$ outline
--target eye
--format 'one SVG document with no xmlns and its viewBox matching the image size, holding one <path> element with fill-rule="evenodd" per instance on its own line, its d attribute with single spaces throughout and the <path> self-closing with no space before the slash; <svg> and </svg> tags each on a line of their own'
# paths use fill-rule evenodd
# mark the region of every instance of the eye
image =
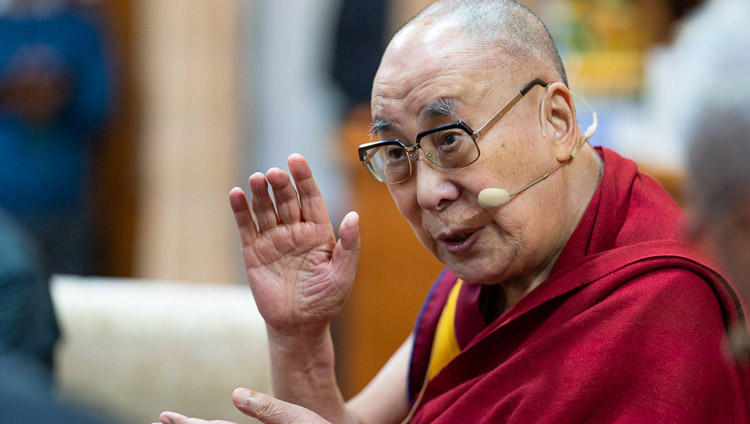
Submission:
<svg viewBox="0 0 750 424">
<path fill-rule="evenodd" d="M 386 153 L 387 160 L 392 161 L 400 160 L 406 157 L 406 152 L 403 148 L 396 146 L 391 146 L 387 148 Z"/>
<path fill-rule="evenodd" d="M 456 150 L 463 140 L 465 134 L 458 132 L 445 132 L 440 134 L 435 147 L 440 151 L 445 153 L 449 153 Z"/>
<path fill-rule="evenodd" d="M 458 139 L 459 135 L 453 133 L 451 134 L 446 134 L 443 138 L 443 145 L 449 146 L 454 144 L 459 141 Z"/>
</svg>

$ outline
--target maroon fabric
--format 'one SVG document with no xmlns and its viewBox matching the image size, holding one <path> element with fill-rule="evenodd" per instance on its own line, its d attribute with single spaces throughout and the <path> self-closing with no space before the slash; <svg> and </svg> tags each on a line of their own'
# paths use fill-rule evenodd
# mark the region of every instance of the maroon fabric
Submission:
<svg viewBox="0 0 750 424">
<path fill-rule="evenodd" d="M 471 324 L 455 326 L 460 341 L 471 334 L 471 340 L 457 357 L 431 380 L 412 423 L 498 422 L 525 423 L 606 423 L 611 422 L 748 423 L 748 408 L 744 396 L 750 376 L 747 367 L 728 362 L 722 348 L 727 324 L 743 316 L 743 308 L 730 285 L 681 239 L 684 216 L 666 193 L 651 179 L 637 172 L 635 164 L 606 149 L 598 150 L 605 161 L 603 179 L 579 225 L 558 259 L 549 279 L 487 327 L 471 318 L 478 310 L 474 289 L 461 290 L 457 317 L 469 317 Z M 429 297 L 418 320 L 410 374 L 410 389 L 414 395 L 423 382 L 439 312 L 456 277 L 445 271 L 432 292 L 445 295 Z"/>
<path fill-rule="evenodd" d="M 463 350 L 468 346 L 477 334 L 487 326 L 487 324 L 478 306 L 479 297 L 481 292 L 481 285 L 475 285 L 463 284 L 457 300 L 456 311 L 454 322 L 455 333 L 459 347 Z"/>
</svg>

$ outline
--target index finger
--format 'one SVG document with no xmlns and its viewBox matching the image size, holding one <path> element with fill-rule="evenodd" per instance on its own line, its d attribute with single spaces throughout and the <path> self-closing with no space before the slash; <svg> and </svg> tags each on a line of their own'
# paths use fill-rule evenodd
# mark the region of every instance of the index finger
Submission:
<svg viewBox="0 0 750 424">
<path fill-rule="evenodd" d="M 312 172 L 307 162 L 302 155 L 296 153 L 289 156 L 287 161 L 290 172 L 295 181 L 299 197 L 301 210 L 302 220 L 305 221 L 319 223 L 328 223 L 330 220 L 325 202 L 313 177 Z"/>
<path fill-rule="evenodd" d="M 249 244 L 257 235 L 258 231 L 255 223 L 249 208 L 249 204 L 244 192 L 241 188 L 235 187 L 230 192 L 229 197 L 230 203 L 234 216 L 236 225 L 238 229 L 242 245 L 245 246 Z"/>
</svg>

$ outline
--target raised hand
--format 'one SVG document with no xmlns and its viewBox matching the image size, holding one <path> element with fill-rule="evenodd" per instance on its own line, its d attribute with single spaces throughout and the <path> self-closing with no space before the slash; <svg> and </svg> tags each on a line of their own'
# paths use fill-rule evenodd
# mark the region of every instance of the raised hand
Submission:
<svg viewBox="0 0 750 424">
<path fill-rule="evenodd" d="M 244 414 L 257 419 L 266 424 L 277 424 L 296 423 L 319 424 L 330 423 L 312 412 L 302 407 L 278 400 L 268 395 L 241 388 L 237 388 L 232 395 L 235 406 Z M 190 418 L 174 412 L 165 412 L 160 415 L 160 424 L 236 424 L 228 421 L 218 420 L 208 421 L 196 418 Z"/>
<path fill-rule="evenodd" d="M 340 239 L 336 241 L 326 206 L 306 161 L 301 155 L 293 154 L 288 159 L 288 165 L 294 184 L 287 173 L 277 168 L 270 169 L 266 174 L 256 173 L 249 177 L 251 200 L 249 205 L 242 189 L 236 188 L 230 192 L 230 202 L 240 236 L 248 281 L 261 314 L 270 328 L 286 335 L 301 335 L 313 333 L 323 328 L 340 312 L 351 289 L 359 253 L 358 215 L 351 211 L 342 221 L 339 232 Z M 268 191 L 269 184 L 273 193 L 273 200 Z"/>
</svg>

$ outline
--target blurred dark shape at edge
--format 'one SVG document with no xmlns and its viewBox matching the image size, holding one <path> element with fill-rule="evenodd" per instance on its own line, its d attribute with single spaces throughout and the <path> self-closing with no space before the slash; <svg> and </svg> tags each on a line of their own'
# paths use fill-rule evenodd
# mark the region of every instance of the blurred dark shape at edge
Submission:
<svg viewBox="0 0 750 424">
<path fill-rule="evenodd" d="M 99 423 L 108 422 L 56 399 L 53 375 L 53 356 L 55 345 L 61 335 L 54 312 L 50 291 L 50 275 L 43 264 L 42 254 L 35 241 L 7 212 L 0 208 L 0 422 L 4 424 L 39 423 L 65 424 L 70 423 Z"/>
<path fill-rule="evenodd" d="M 347 110 L 364 103 L 369 105 L 373 80 L 385 47 L 385 27 L 387 8 L 387 2 L 383 0 L 344 0 L 341 6 L 340 13 L 336 28 L 332 72 L 333 80 L 341 89 L 347 100 Z"/>
</svg>

